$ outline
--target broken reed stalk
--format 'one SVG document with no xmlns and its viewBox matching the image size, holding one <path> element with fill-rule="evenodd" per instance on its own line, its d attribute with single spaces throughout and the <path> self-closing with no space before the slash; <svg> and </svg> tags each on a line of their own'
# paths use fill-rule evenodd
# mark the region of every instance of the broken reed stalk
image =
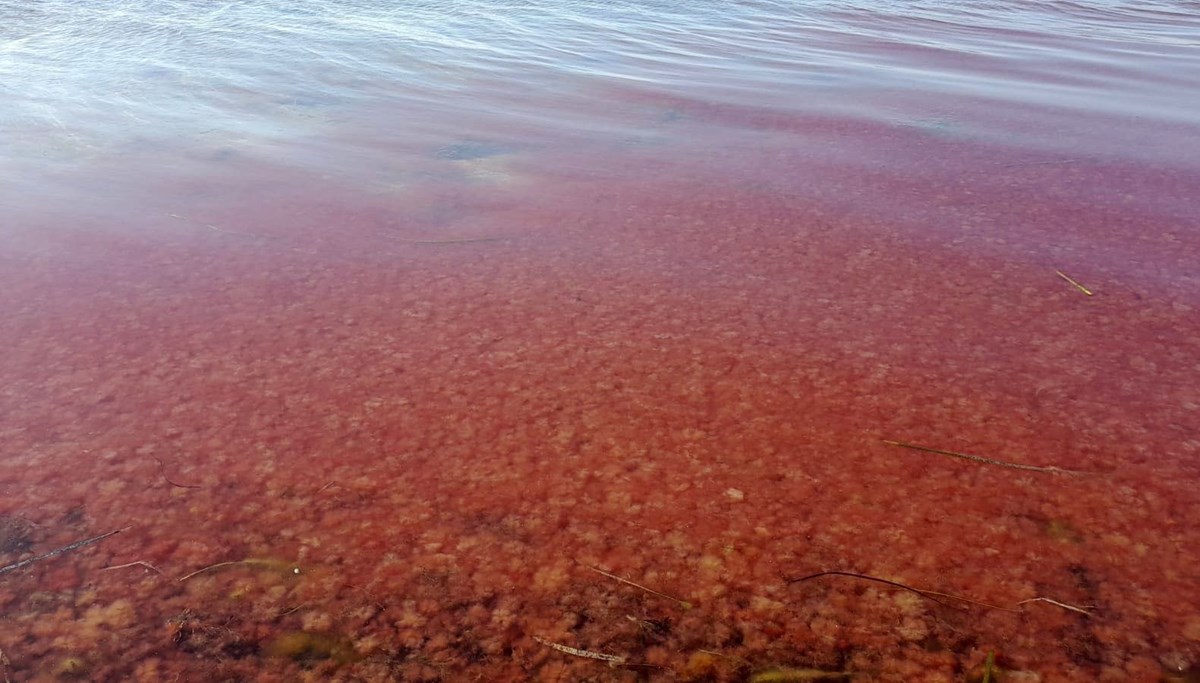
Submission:
<svg viewBox="0 0 1200 683">
<path fill-rule="evenodd" d="M 682 609 L 686 610 L 691 609 L 692 606 L 690 602 L 669 595 L 636 583 L 624 578 L 590 565 L 585 565 L 585 567 L 602 575 L 619 582 L 641 590 L 656 596 L 679 604 Z"/>
<path fill-rule="evenodd" d="M 879 583 L 910 592 L 948 608 L 955 609 L 964 609 L 945 602 L 942 598 L 958 601 L 994 609 L 1009 611 L 1017 611 L 968 598 L 961 596 L 916 588 L 902 583 L 883 578 L 854 572 L 834 570 L 828 570 L 800 577 L 784 580 L 788 584 L 801 582 L 827 576 L 841 576 L 860 579 Z"/>
<path fill-rule="evenodd" d="M 985 464 L 1021 470 L 1049 473 L 1074 474 L 1081 474 L 1081 472 L 1050 466 L 1038 466 L 1007 462 L 981 456 L 923 446 L 894 440 L 883 439 L 882 442 L 886 444 L 909 449 L 943 455 Z"/>
<path fill-rule="evenodd" d="M 533 639 L 538 643 L 560 652 L 574 656 L 607 662 L 611 666 L 619 666 L 624 665 L 628 662 L 624 657 L 580 649 L 559 644 L 533 635 Z"/>
<path fill-rule="evenodd" d="M 1024 600 L 1017 603 L 1018 606 L 1034 602 L 1044 602 L 1064 609 L 1082 614 L 1086 616 L 1090 616 L 1090 610 L 1095 606 L 1081 607 L 1072 605 L 1048 598 L 1042 597 L 1037 597 Z"/>
<path fill-rule="evenodd" d="M 1056 274 L 1083 293 L 1088 296 L 1092 296 L 1095 294 L 1091 290 L 1059 270 L 1055 270 Z"/>
<path fill-rule="evenodd" d="M 111 531 L 101 535 L 77 541 L 68 545 L 51 551 L 47 553 L 14 563 L 0 568 L 0 574 L 8 573 L 40 561 L 52 558 L 63 554 L 98 542 L 128 529 L 132 527 L 129 526 Z"/>
</svg>

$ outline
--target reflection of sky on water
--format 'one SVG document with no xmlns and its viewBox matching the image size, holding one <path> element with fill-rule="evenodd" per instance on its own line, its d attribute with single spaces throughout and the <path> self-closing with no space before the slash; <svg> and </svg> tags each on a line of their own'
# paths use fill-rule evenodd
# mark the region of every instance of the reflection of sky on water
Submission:
<svg viewBox="0 0 1200 683">
<path fill-rule="evenodd" d="M 679 94 L 702 88 L 709 97 L 730 103 L 816 110 L 853 106 L 840 92 L 876 88 L 964 94 L 980 97 L 1177 119 L 1187 112 L 1159 86 L 1163 78 L 1185 85 L 1186 76 L 1164 74 L 1160 62 L 1176 58 L 1181 26 L 1197 22 L 1170 3 L 1134 7 L 1117 3 L 1087 9 L 1010 3 L 886 3 L 821 2 L 800 8 L 784 3 L 746 2 L 699 9 L 688 3 L 518 3 L 495 0 L 466 3 L 307 2 L 298 7 L 282 2 L 225 3 L 173 2 L 127 3 L 104 7 L 61 1 L 29 5 L 8 0 L 0 5 L 0 92 L 4 97 L 3 116 L 12 137 L 40 130 L 48 146 L 82 151 L 127 139 L 194 134 L 216 128 L 269 139 L 309 133 L 314 125 L 336 124 L 346 107 L 365 102 L 392 102 L 435 109 L 473 106 L 473 102 L 503 101 L 497 117 L 520 111 L 520 89 L 552 90 L 565 100 L 602 98 L 609 88 L 640 88 Z M 1112 78 L 1139 95 L 1116 102 L 1106 96 Z M 1137 81 L 1153 69 L 1155 78 L 1143 88 Z"/>
</svg>

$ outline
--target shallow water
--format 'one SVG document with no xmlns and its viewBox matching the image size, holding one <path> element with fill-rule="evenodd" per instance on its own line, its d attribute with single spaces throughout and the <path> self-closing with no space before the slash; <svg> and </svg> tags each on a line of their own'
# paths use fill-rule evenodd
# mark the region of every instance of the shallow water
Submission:
<svg viewBox="0 0 1200 683">
<path fill-rule="evenodd" d="M 781 666 L 853 672 L 857 680 L 980 680 L 989 651 L 1012 680 L 1192 680 L 1200 665 L 1198 472 L 1200 187 L 1200 6 L 1193 2 L 737 2 L 733 3 L 365 2 L 0 2 L 0 437 L 0 670 L 15 680 L 471 680 L 743 680 Z M 895 447 L 890 440 L 1054 470 L 1031 470 Z M 833 569 L 970 599 L 951 602 L 846 574 L 788 581 Z M 125 526 L 122 533 L 39 560 L 44 554 Z M 545 643 L 624 658 L 617 667 Z"/>
</svg>

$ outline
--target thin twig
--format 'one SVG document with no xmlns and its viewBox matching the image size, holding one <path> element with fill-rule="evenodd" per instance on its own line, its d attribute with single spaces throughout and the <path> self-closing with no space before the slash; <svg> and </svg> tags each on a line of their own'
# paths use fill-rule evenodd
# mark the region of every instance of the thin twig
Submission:
<svg viewBox="0 0 1200 683">
<path fill-rule="evenodd" d="M 0 568 L 0 575 L 29 565 L 43 560 L 52 558 L 65 553 L 87 546 L 105 539 L 132 527 L 128 526 L 114 530 L 98 536 L 74 542 L 68 545 L 51 551 L 47 553 L 14 563 Z"/>
<path fill-rule="evenodd" d="M 268 235 L 262 235 L 253 233 L 243 232 L 227 229 L 211 224 L 205 224 L 205 227 L 212 231 L 222 234 L 234 236 L 269 240 L 278 239 L 277 237 Z"/>
<path fill-rule="evenodd" d="M 1067 159 L 1049 160 L 1037 162 L 1023 162 L 1003 165 L 1004 168 L 1009 168 L 1028 167 L 1050 165 L 1070 164 L 1084 161 L 1084 159 L 1076 158 L 1069 158 Z"/>
<path fill-rule="evenodd" d="M 242 561 L 226 561 L 207 566 L 179 578 L 177 581 L 182 582 L 206 572 L 223 567 L 237 565 L 242 563 Z"/>
<path fill-rule="evenodd" d="M 961 596 L 929 590 L 922 590 L 923 593 L 930 596 L 936 596 L 959 601 L 991 609 L 1012 612 L 1020 612 L 1020 610 L 1008 607 L 1001 606 Z"/>
<path fill-rule="evenodd" d="M 464 244 L 482 242 L 501 241 L 508 238 L 505 236 L 486 236 L 434 239 L 428 239 L 408 238 L 396 235 L 388 235 L 389 238 L 398 241 L 411 244 L 430 245 Z"/>
<path fill-rule="evenodd" d="M 102 570 L 113 570 L 127 568 L 135 566 L 143 566 L 161 575 L 165 574 L 163 572 L 151 563 L 144 561 L 135 561 L 128 563 L 119 565 L 103 567 Z"/>
<path fill-rule="evenodd" d="M 304 602 L 297 605 L 277 614 L 275 618 L 280 618 L 296 612 L 302 609 L 311 605 L 312 603 L 308 602 Z"/>
<path fill-rule="evenodd" d="M 158 463 L 160 471 L 160 474 L 167 483 L 178 488 L 193 489 L 203 488 L 199 485 L 187 485 L 178 483 L 174 481 L 166 474 L 165 463 L 157 456 L 152 456 Z"/>
<path fill-rule="evenodd" d="M 248 558 L 240 560 L 220 562 L 201 568 L 176 580 L 182 582 L 208 571 L 231 566 L 246 566 L 267 568 L 281 571 L 286 569 L 288 573 L 301 574 L 300 568 L 288 562 L 281 560 L 261 558 Z"/>
<path fill-rule="evenodd" d="M 641 590 L 661 598 L 675 602 L 686 610 L 692 607 L 690 602 L 669 595 L 636 583 L 624 578 L 590 565 L 582 565 L 587 568 L 609 578 Z"/>
<path fill-rule="evenodd" d="M 958 458 L 980 463 L 1028 471 L 1033 471 L 1050 473 L 1079 474 L 1081 472 L 1050 466 L 1038 466 L 1007 462 L 981 456 L 945 450 L 892 440 L 885 439 L 881 441 L 886 444 L 910 449 Z"/>
<path fill-rule="evenodd" d="M 1079 613 L 1090 617 L 1090 611 L 1094 606 L 1081 607 L 1068 604 L 1044 597 L 1037 597 L 1021 601 L 1016 604 L 1021 605 L 1034 602 L 1043 602 L 1057 606 L 1061 608 Z"/>
<path fill-rule="evenodd" d="M 788 584 L 801 582 L 827 576 L 842 576 L 872 581 L 914 593 L 948 608 L 955 609 L 961 609 L 940 599 L 940 597 L 959 599 L 969 602 L 976 602 L 955 596 L 919 589 L 905 584 L 874 576 L 859 573 L 844 571 L 830 570 L 785 580 Z"/>
<path fill-rule="evenodd" d="M 726 654 L 716 651 L 704 649 L 698 649 L 697 652 L 703 653 L 727 659 L 738 662 L 746 666 L 751 666 L 751 663 L 746 659 L 739 656 Z"/>
<path fill-rule="evenodd" d="M 1092 296 L 1095 294 L 1091 290 L 1059 270 L 1055 270 L 1056 274 L 1065 280 L 1083 293 L 1088 296 Z"/>
<path fill-rule="evenodd" d="M 560 652 L 574 656 L 598 660 L 608 662 L 610 666 L 618 666 L 626 664 L 626 658 L 624 657 L 575 648 L 552 642 L 534 635 L 533 638 L 536 642 Z"/>
</svg>

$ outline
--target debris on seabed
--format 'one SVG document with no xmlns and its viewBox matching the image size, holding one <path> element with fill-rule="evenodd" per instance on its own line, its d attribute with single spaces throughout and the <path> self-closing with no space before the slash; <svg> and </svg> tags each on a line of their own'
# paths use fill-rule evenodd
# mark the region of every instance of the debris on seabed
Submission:
<svg viewBox="0 0 1200 683">
<path fill-rule="evenodd" d="M 1007 462 L 981 456 L 923 446 L 894 440 L 882 439 L 883 443 L 904 448 L 948 456 L 980 463 L 1028 471 L 1068 474 L 1084 474 L 1082 472 L 1050 466 L 1038 466 Z"/>
<path fill-rule="evenodd" d="M 590 565 L 583 565 L 587 568 L 604 576 L 664 599 L 677 603 L 682 609 L 686 610 L 691 609 L 692 605 L 690 602 L 677 598 L 655 590 Z"/>
<path fill-rule="evenodd" d="M 177 582 L 183 582 L 200 574 L 226 567 L 243 566 L 278 571 L 288 574 L 297 575 L 301 573 L 301 569 L 293 563 L 283 560 L 268 558 L 248 558 L 246 559 L 221 562 L 201 568 L 178 579 Z"/>
<path fill-rule="evenodd" d="M 92 538 L 84 539 L 56 549 L 44 554 L 1 567 L 0 568 L 0 575 L 29 565 L 43 560 L 52 558 L 70 551 L 87 546 L 105 539 L 116 534 L 126 530 L 131 527 L 123 527 Z"/>
<path fill-rule="evenodd" d="M 103 567 L 102 570 L 113 570 L 133 567 L 136 566 L 142 566 L 161 575 L 165 574 L 161 570 L 149 562 L 143 561 L 135 561 L 123 564 Z"/>
<path fill-rule="evenodd" d="M 620 666 L 627 663 L 626 657 L 612 655 L 581 649 L 559 644 L 533 635 L 533 639 L 538 643 L 560 652 L 578 657 L 593 659 L 606 662 L 611 666 Z"/>
<path fill-rule="evenodd" d="M 478 236 L 450 237 L 437 239 L 431 238 L 427 239 L 411 238 L 391 234 L 387 235 L 390 239 L 406 243 L 421 245 L 442 245 L 465 244 L 485 242 L 494 242 L 508 239 L 508 236 L 499 235 L 493 236 Z"/>
<path fill-rule="evenodd" d="M 953 609 L 962 609 L 948 603 L 942 599 L 953 600 L 992 609 L 1014 612 L 1020 611 L 953 594 L 916 588 L 909 585 L 883 578 L 855 572 L 832 570 L 815 573 L 795 578 L 785 579 L 788 584 L 801 582 L 827 576 L 840 576 L 865 580 L 879 583 L 903 590 L 911 592 L 945 607 Z"/>
<path fill-rule="evenodd" d="M 1017 605 L 1022 605 L 1034 602 L 1044 602 L 1064 609 L 1082 614 L 1086 616 L 1090 616 L 1090 611 L 1095 606 L 1084 606 L 1084 607 L 1072 605 L 1048 598 L 1044 597 L 1036 597 L 1018 602 Z"/>
<path fill-rule="evenodd" d="M 837 671 L 830 671 L 808 668 L 778 668 L 753 674 L 750 678 L 750 683 L 801 683 L 811 681 L 824 681 L 847 680 L 853 676 L 851 672 Z"/>
<path fill-rule="evenodd" d="M 1065 280 L 1087 296 L 1093 296 L 1094 292 L 1061 271 L 1056 269 L 1056 274 Z"/>
</svg>

